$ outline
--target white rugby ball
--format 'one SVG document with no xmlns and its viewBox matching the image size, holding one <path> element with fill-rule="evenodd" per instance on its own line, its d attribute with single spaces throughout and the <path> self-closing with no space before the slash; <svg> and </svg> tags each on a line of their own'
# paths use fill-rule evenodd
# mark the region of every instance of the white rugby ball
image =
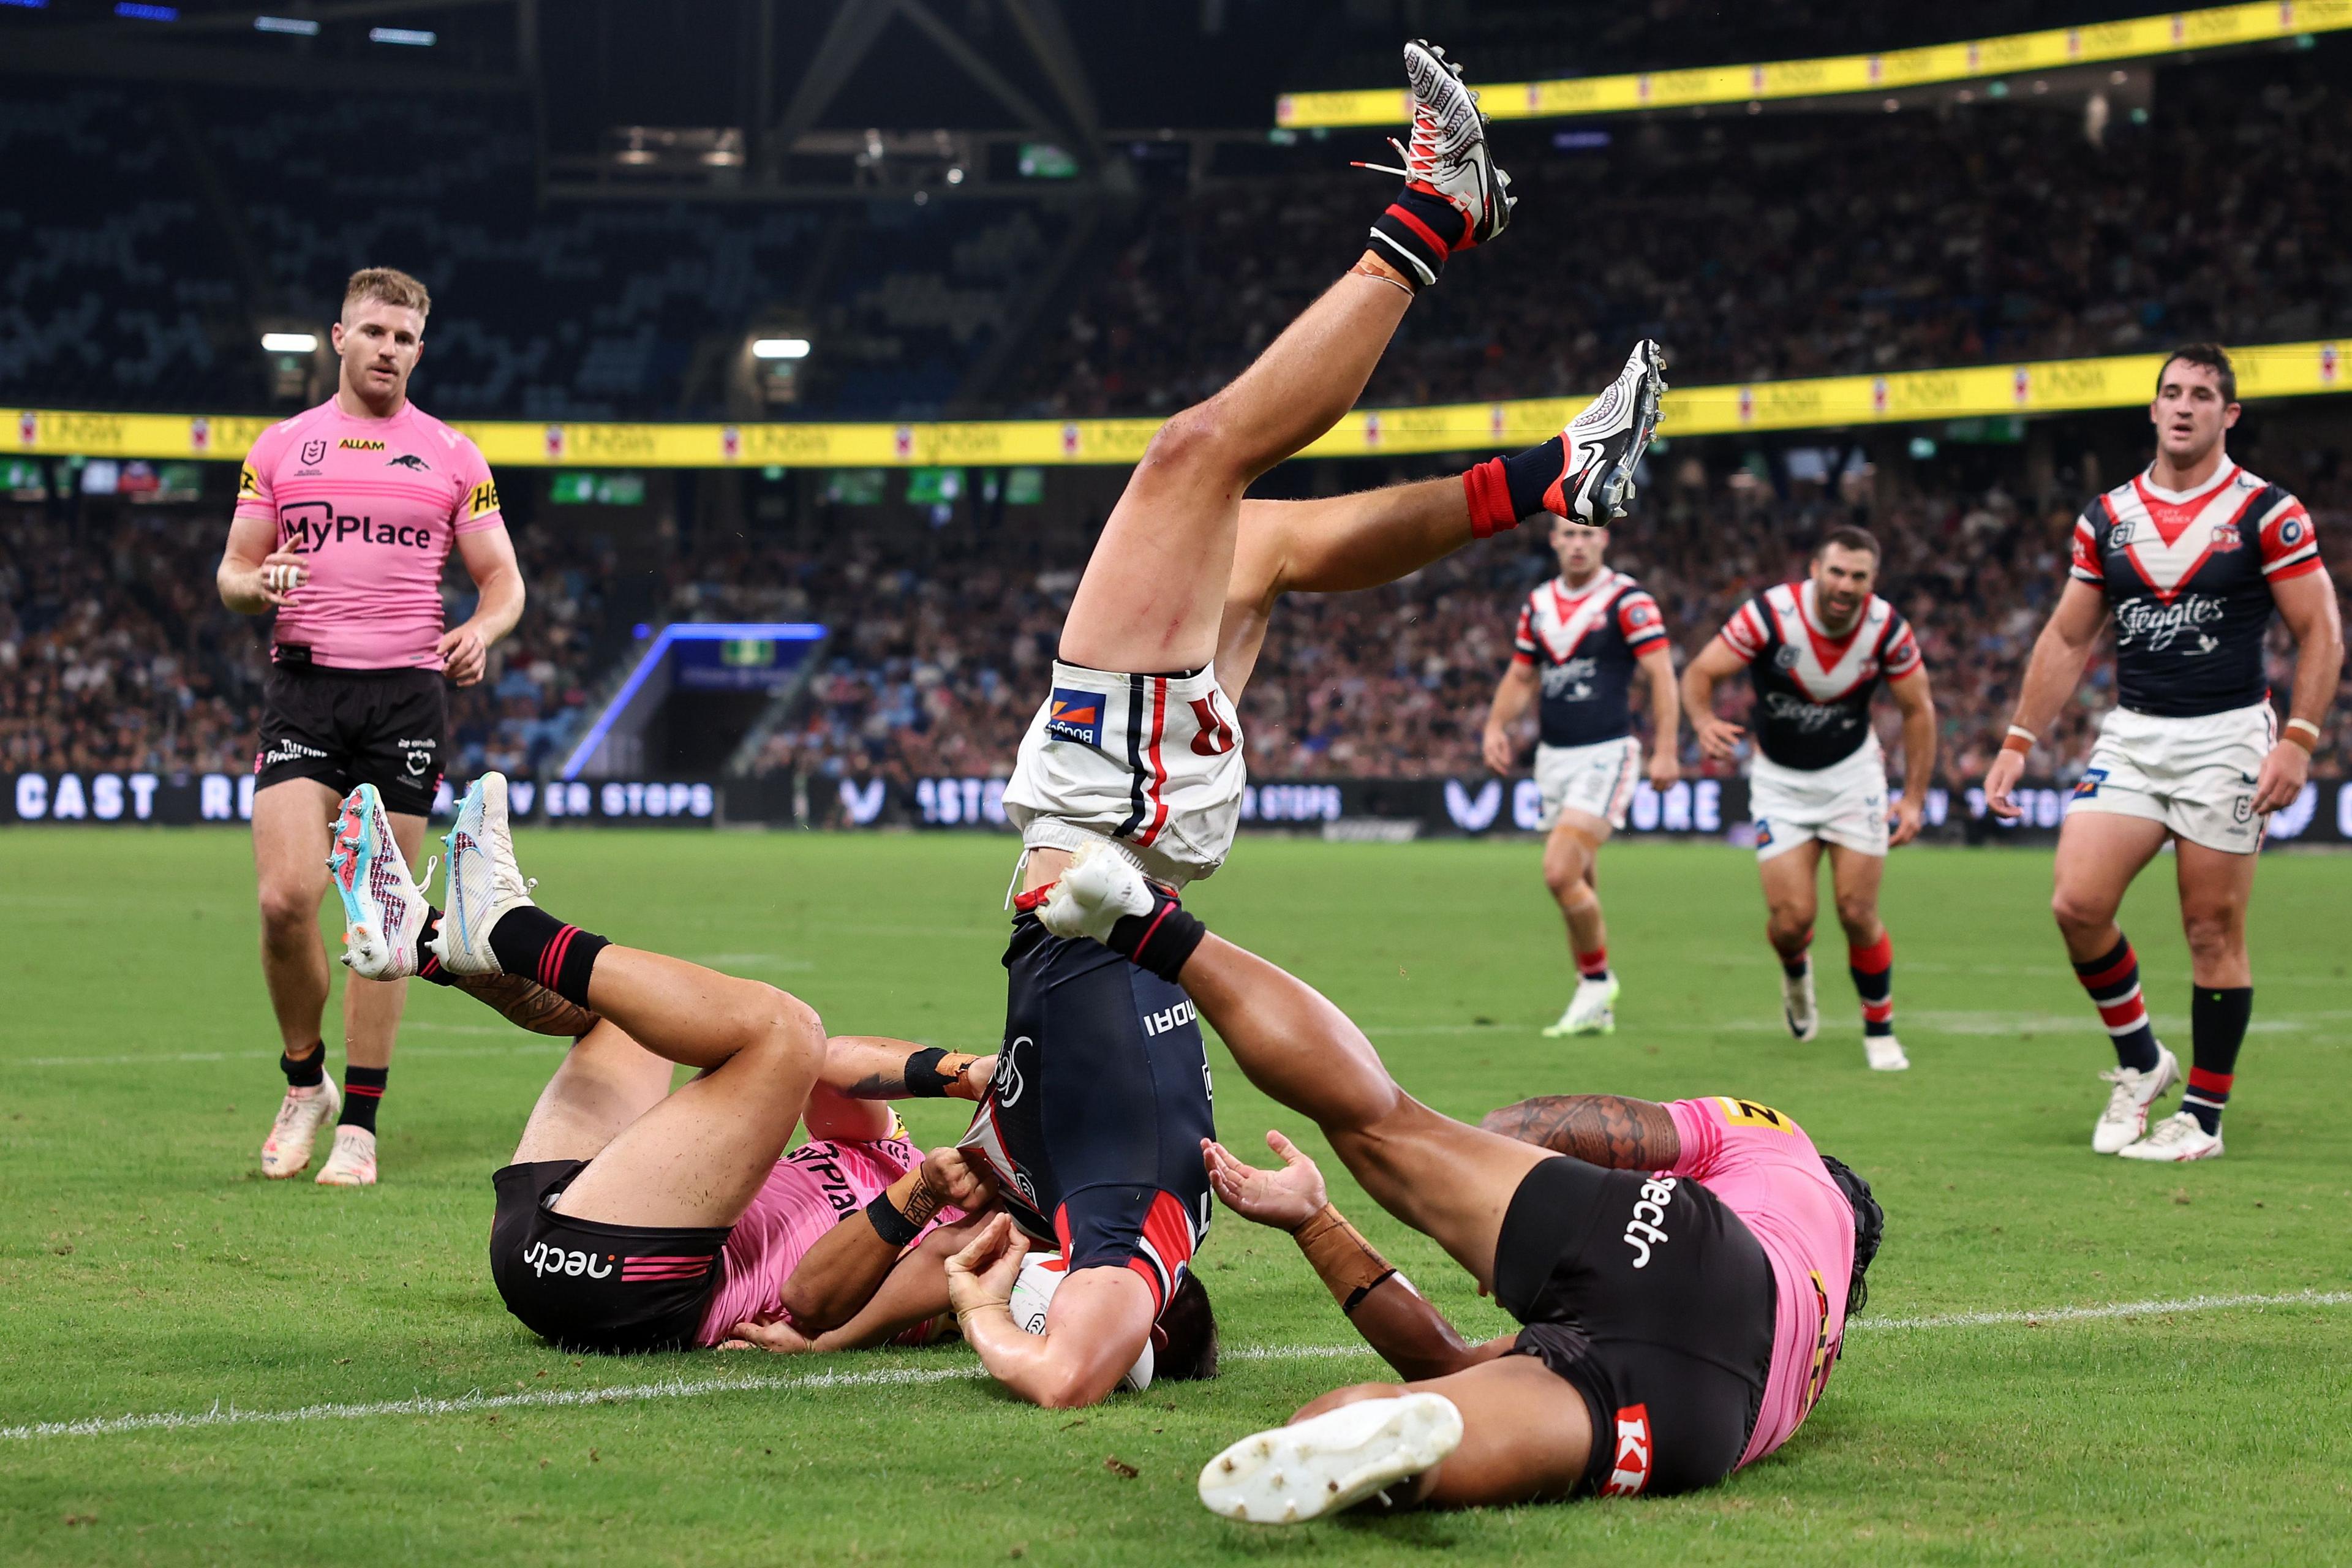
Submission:
<svg viewBox="0 0 2352 1568">
<path fill-rule="evenodd" d="M 1060 1254 L 1032 1252 L 1025 1256 L 1009 1298 L 1009 1309 L 1015 1324 L 1027 1333 L 1041 1335 L 1045 1332 L 1051 1300 L 1066 1278 L 1066 1263 Z M 1150 1386 L 1154 1370 L 1154 1353 L 1148 1338 L 1139 1356 L 1121 1379 L 1119 1388 L 1138 1393 Z"/>
</svg>

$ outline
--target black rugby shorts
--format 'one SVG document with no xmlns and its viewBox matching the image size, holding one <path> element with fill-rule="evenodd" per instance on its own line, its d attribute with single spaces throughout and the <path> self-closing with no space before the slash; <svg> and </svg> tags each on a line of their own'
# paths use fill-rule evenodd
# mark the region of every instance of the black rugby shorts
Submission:
<svg viewBox="0 0 2352 1568">
<path fill-rule="evenodd" d="M 724 1277 L 720 1253 L 732 1227 L 677 1228 L 621 1226 L 556 1214 L 551 1205 L 588 1162 L 551 1161 L 509 1165 L 493 1175 L 496 1204 L 489 1251 L 492 1278 L 509 1311 L 530 1331 L 567 1350 L 625 1353 L 694 1348 L 704 1312 Z"/>
<path fill-rule="evenodd" d="M 428 816 L 443 771 L 446 734 L 446 686 L 440 671 L 418 668 L 353 670 L 278 663 L 267 674 L 255 771 L 257 789 L 294 778 L 314 778 L 343 795 L 362 782 L 375 784 L 390 812 Z"/>
</svg>

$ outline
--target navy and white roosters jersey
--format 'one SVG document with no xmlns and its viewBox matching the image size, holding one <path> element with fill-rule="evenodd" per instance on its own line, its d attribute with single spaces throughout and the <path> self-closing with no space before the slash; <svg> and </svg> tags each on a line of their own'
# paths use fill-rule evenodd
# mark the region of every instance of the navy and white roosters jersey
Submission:
<svg viewBox="0 0 2352 1568">
<path fill-rule="evenodd" d="M 2191 492 L 2158 489 L 2144 473 L 2092 501 L 2074 527 L 2071 576 L 2103 588 L 2116 624 L 2118 696 L 2123 708 L 2158 717 L 2200 717 L 2252 706 L 2268 699 L 2262 645 L 2274 607 L 2272 583 L 2322 568 L 2313 521 L 2293 494 L 2225 459 L 2216 476 Z"/>
<path fill-rule="evenodd" d="M 1557 577 L 1532 590 L 1522 607 L 1514 637 L 1514 663 L 1537 667 L 1540 680 L 1540 742 L 1553 747 L 1581 746 L 1622 738 L 1631 732 L 1629 693 L 1635 663 L 1643 653 L 1666 645 L 1666 633 L 1657 602 L 1629 575 L 1603 570 L 1580 592 Z"/>
<path fill-rule="evenodd" d="M 1749 668 L 1757 700 L 1751 725 L 1766 759 L 1783 767 L 1809 771 L 1827 768 L 1854 754 L 1872 736 L 1869 710 L 1878 684 L 1910 675 L 1924 662 L 1907 621 L 1877 595 L 1871 595 L 1853 627 L 1841 637 L 1822 632 L 1812 583 L 1777 584 L 1748 601 L 1724 626 L 1721 638 Z"/>
</svg>

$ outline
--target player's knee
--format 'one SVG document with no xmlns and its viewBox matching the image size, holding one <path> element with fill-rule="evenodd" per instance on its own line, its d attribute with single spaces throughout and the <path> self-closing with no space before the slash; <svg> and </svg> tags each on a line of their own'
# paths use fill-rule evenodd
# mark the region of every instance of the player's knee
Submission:
<svg viewBox="0 0 2352 1568">
<path fill-rule="evenodd" d="M 2063 931 L 2087 931 L 2103 928 L 2112 921 L 2116 909 L 2114 900 L 2091 893 L 2087 890 L 2063 884 L 2054 890 L 2051 904 L 2052 916 Z"/>
<path fill-rule="evenodd" d="M 265 940 L 275 945 L 297 940 L 307 934 L 315 934 L 319 901 L 314 889 L 265 884 L 259 889 L 259 915 Z"/>
<path fill-rule="evenodd" d="M 1239 436 L 1215 399 L 1185 409 L 1168 419 L 1153 436 L 1148 446 L 1145 461 L 1151 466 L 1179 468 L 1230 468 L 1240 466 Z"/>
<path fill-rule="evenodd" d="M 1372 1399 L 1399 1396 L 1407 1391 L 1402 1384 L 1385 1383 L 1363 1383 L 1333 1390 L 1301 1406 L 1292 1417 L 1292 1425 L 1343 1406 Z"/>
<path fill-rule="evenodd" d="M 1842 926 L 1849 936 L 1857 940 L 1874 934 L 1878 923 L 1877 909 L 1874 898 L 1841 896 L 1837 900 L 1837 916 Z"/>
<path fill-rule="evenodd" d="M 734 1004 L 735 1018 L 747 1044 L 767 1045 L 798 1059 L 804 1057 L 820 1062 L 826 1047 L 823 1021 L 814 1009 L 796 996 L 766 983 L 745 981 Z"/>
<path fill-rule="evenodd" d="M 2216 905 L 2191 906 L 2183 910 L 2182 922 L 2185 940 L 2194 960 L 2201 963 L 2235 957 L 2243 950 L 2242 911 L 2233 905 Z"/>
</svg>

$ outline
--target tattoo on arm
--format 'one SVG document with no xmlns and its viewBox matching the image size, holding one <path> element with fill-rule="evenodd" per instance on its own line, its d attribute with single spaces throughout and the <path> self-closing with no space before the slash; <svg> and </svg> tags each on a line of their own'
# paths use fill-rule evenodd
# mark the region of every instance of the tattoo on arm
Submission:
<svg viewBox="0 0 2352 1568">
<path fill-rule="evenodd" d="M 864 1100 L 895 1100 L 908 1097 L 903 1072 L 877 1071 L 863 1077 L 844 1091 L 851 1098 Z"/>
<path fill-rule="evenodd" d="M 1611 1169 L 1659 1170 L 1672 1167 L 1679 1159 L 1679 1139 L 1667 1108 L 1655 1102 L 1609 1095 L 1539 1096 L 1489 1112 L 1480 1124 L 1487 1130 Z"/>
<path fill-rule="evenodd" d="M 528 1031 L 547 1035 L 577 1037 L 588 1032 L 599 1020 L 599 1016 L 523 976 L 507 974 L 454 976 L 456 985 Z"/>
</svg>

